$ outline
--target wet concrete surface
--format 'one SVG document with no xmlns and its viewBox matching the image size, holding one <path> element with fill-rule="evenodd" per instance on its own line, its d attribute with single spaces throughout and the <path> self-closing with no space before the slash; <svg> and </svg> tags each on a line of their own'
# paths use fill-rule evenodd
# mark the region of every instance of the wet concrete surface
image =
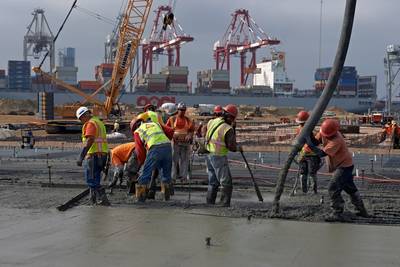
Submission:
<svg viewBox="0 0 400 267">
<path fill-rule="evenodd" d="M 33 210 L 0 208 L 0 266 L 194 266 L 336 266 L 399 266 L 400 260 L 398 244 L 400 232 L 398 227 L 296 222 L 291 221 L 254 219 L 249 221 L 245 218 L 235 219 L 191 214 L 191 210 L 155 210 L 142 205 L 134 209 L 127 207 L 80 207 L 61 214 L 53 210 Z M 211 237 L 210 246 L 206 246 L 206 237 Z"/>
</svg>

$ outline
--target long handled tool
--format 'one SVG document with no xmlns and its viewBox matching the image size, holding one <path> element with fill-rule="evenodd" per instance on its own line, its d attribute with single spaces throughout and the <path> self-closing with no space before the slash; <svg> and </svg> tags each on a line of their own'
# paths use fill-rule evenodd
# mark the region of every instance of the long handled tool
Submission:
<svg viewBox="0 0 400 267">
<path fill-rule="evenodd" d="M 263 198 L 260 191 L 258 186 L 255 180 L 252 172 L 246 158 L 241 150 L 240 153 L 242 155 L 243 159 L 245 162 L 247 169 L 248 169 L 251 176 L 252 181 L 257 195 L 259 201 L 262 202 L 263 202 Z"/>
<path fill-rule="evenodd" d="M 86 189 L 82 192 L 77 195 L 68 201 L 61 205 L 57 207 L 57 210 L 61 211 L 65 211 L 77 205 L 81 199 L 82 199 L 88 195 L 89 195 L 90 191 L 89 187 L 88 189 Z"/>
</svg>

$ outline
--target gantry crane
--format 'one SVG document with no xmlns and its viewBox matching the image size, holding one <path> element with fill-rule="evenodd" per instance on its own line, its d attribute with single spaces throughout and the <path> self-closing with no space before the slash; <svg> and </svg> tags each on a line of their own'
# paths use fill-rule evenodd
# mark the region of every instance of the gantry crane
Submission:
<svg viewBox="0 0 400 267">
<path fill-rule="evenodd" d="M 155 11 L 156 15 L 153 24 L 151 32 L 149 37 L 146 41 L 142 43 L 142 75 L 147 73 L 152 74 L 153 70 L 153 54 L 163 54 L 166 50 L 168 57 L 168 66 L 180 66 L 180 49 L 182 44 L 193 41 L 194 38 L 186 34 L 173 13 L 173 7 L 175 3 L 175 2 L 165 6 L 159 6 Z M 175 54 L 175 60 L 174 57 L 174 52 Z"/>
<path fill-rule="evenodd" d="M 256 72 L 256 50 L 260 48 L 280 44 L 279 40 L 271 37 L 260 28 L 249 14 L 248 10 L 242 9 L 237 9 L 232 15 L 232 19 L 226 32 L 221 40 L 216 42 L 214 46 L 214 56 L 216 63 L 216 69 L 221 70 L 225 69 L 229 71 L 230 69 L 230 56 L 233 55 L 239 54 L 240 58 L 240 85 L 243 86 L 246 84 L 249 74 L 252 74 Z M 249 65 L 246 66 L 246 52 L 250 52 L 252 56 Z"/>
</svg>

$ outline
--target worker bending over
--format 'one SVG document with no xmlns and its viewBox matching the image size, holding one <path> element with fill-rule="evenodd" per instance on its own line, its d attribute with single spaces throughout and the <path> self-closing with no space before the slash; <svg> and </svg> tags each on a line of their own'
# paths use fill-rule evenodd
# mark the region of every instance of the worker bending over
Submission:
<svg viewBox="0 0 400 267">
<path fill-rule="evenodd" d="M 157 169 L 161 171 L 161 191 L 163 194 L 165 200 L 169 200 L 170 196 L 171 169 L 172 165 L 172 153 L 170 140 L 173 135 L 173 130 L 166 126 L 162 126 L 158 123 L 151 121 L 151 119 L 145 120 L 140 118 L 131 122 L 131 130 L 134 134 L 135 146 L 135 152 L 139 167 L 144 164 L 142 173 L 139 177 L 136 187 L 136 197 L 139 202 L 145 202 L 148 191 L 148 185 L 151 179 L 153 171 Z"/>
<path fill-rule="evenodd" d="M 236 142 L 236 136 L 234 128 L 232 126 L 238 114 L 238 110 L 235 105 L 229 104 L 223 108 L 223 116 L 210 120 L 207 125 L 205 131 L 206 147 L 209 152 L 206 161 L 207 161 L 208 181 L 208 188 L 206 200 L 208 204 L 215 204 L 216 199 L 219 186 L 222 185 L 221 202 L 224 207 L 229 207 L 230 205 L 233 187 L 232 182 L 232 176 L 229 168 L 227 155 L 229 151 L 235 152 L 238 151 L 242 151 L 241 146 L 238 146 Z"/>
<path fill-rule="evenodd" d="M 105 193 L 105 189 L 100 186 L 101 174 L 106 164 L 108 151 L 108 146 L 106 136 L 106 129 L 102 121 L 98 118 L 92 115 L 90 111 L 87 107 L 80 107 L 76 112 L 76 117 L 83 123 L 82 132 L 83 149 L 77 162 L 78 167 L 84 165 L 86 182 L 90 189 L 90 198 L 93 204 L 108 205 L 110 204 Z"/>
<path fill-rule="evenodd" d="M 135 142 L 130 142 L 123 144 L 119 145 L 113 149 L 112 148 L 111 155 L 111 161 L 113 169 L 114 174 L 112 180 L 109 185 L 111 189 L 116 186 L 116 185 L 119 180 L 119 185 L 121 185 L 123 181 L 123 177 L 127 177 L 127 181 L 128 193 L 133 193 L 133 188 L 137 178 L 137 174 L 139 170 L 136 158 L 136 154 L 134 152 L 135 146 Z"/>
<path fill-rule="evenodd" d="M 331 205 L 333 212 L 331 216 L 327 218 L 327 221 L 343 221 L 344 201 L 341 195 L 342 190 L 343 190 L 350 195 L 351 201 L 357 210 L 357 216 L 368 217 L 367 211 L 362 200 L 359 192 L 353 180 L 353 170 L 354 168 L 352 156 L 349 151 L 342 135 L 339 131 L 339 124 L 337 120 L 331 119 L 327 119 L 322 123 L 319 134 L 315 137 L 321 142 L 323 147 L 322 150 L 316 147 L 313 143 L 310 138 L 307 138 L 307 144 L 321 157 L 327 156 L 329 160 L 329 171 L 334 173 L 328 186 L 328 190 L 331 201 Z"/>
<path fill-rule="evenodd" d="M 300 180 L 303 194 L 308 192 L 308 179 L 310 179 L 312 183 L 311 186 L 314 194 L 318 194 L 317 185 L 317 172 L 320 168 L 321 160 L 319 156 L 314 152 L 312 150 L 306 143 L 301 150 L 299 154 L 298 160 L 300 173 Z M 309 113 L 305 111 L 301 111 L 297 114 L 296 121 L 300 126 L 296 130 L 296 135 L 299 135 L 305 123 L 309 117 Z M 311 133 L 310 136 L 311 140 L 316 147 L 320 143 L 315 138 L 314 133 Z"/>
<path fill-rule="evenodd" d="M 188 173 L 190 153 L 191 149 L 191 145 L 193 138 L 195 128 L 195 124 L 190 118 L 185 115 L 186 111 L 186 105 L 182 102 L 177 105 L 178 114 L 169 118 L 166 125 L 172 128 L 174 131 L 172 143 L 172 158 L 173 162 L 172 169 L 172 178 L 174 183 L 178 179 L 186 179 Z"/>
</svg>

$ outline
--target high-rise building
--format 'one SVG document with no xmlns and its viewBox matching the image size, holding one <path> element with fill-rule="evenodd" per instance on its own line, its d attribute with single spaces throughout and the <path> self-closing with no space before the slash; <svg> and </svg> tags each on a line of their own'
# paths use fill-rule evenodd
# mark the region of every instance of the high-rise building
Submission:
<svg viewBox="0 0 400 267">
<path fill-rule="evenodd" d="M 77 75 L 78 69 L 75 65 L 75 48 L 68 47 L 58 51 L 59 60 L 58 65 L 54 71 L 56 75 L 56 78 L 61 80 L 67 83 L 72 85 L 76 85 L 77 83 Z"/>
<path fill-rule="evenodd" d="M 31 66 L 30 61 L 25 61 L 12 60 L 8 61 L 8 87 L 11 89 L 26 90 L 30 90 L 31 88 Z"/>
</svg>

